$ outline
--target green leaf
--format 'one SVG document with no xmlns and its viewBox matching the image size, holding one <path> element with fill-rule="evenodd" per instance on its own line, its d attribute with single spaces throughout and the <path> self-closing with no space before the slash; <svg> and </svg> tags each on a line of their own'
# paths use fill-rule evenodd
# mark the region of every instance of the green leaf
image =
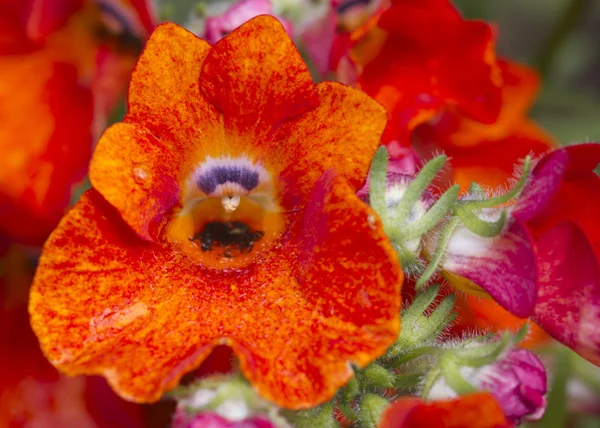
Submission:
<svg viewBox="0 0 600 428">
<path fill-rule="evenodd" d="M 387 150 L 382 145 L 376 152 L 373 161 L 371 165 L 369 181 L 369 199 L 371 207 L 378 213 L 385 225 L 387 218 L 387 206 L 385 197 L 386 193 L 386 181 L 388 158 Z"/>
</svg>

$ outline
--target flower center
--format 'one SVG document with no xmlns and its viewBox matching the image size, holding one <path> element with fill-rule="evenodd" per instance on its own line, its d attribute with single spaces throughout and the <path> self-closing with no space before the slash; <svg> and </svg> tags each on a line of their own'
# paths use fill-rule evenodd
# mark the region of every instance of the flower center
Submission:
<svg viewBox="0 0 600 428">
<path fill-rule="evenodd" d="M 285 223 L 275 199 L 274 188 L 269 174 L 261 167 L 244 158 L 207 158 L 193 173 L 188 181 L 186 191 L 182 201 L 182 209 L 172 218 L 167 227 L 167 236 L 170 241 L 180 247 L 182 251 L 196 262 L 208 267 L 221 268 L 246 266 L 271 247 L 280 236 L 285 228 Z"/>
</svg>

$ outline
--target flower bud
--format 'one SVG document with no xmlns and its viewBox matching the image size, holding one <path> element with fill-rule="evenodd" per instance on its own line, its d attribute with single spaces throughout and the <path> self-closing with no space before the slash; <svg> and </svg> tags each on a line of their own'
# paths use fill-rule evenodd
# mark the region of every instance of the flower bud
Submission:
<svg viewBox="0 0 600 428">
<path fill-rule="evenodd" d="M 524 420 L 537 420 L 541 418 L 545 411 L 547 403 L 546 397 L 547 391 L 547 377 L 545 368 L 540 360 L 532 352 L 522 349 L 516 349 L 510 351 L 501 359 L 494 364 L 486 367 L 479 374 L 479 388 L 490 391 L 502 407 L 507 417 L 517 424 Z"/>
<path fill-rule="evenodd" d="M 545 367 L 536 355 L 525 349 L 508 349 L 497 361 L 482 367 L 458 366 L 461 358 L 452 359 L 457 370 L 445 371 L 443 376 L 438 378 L 428 394 L 428 398 L 441 400 L 455 397 L 465 393 L 472 392 L 471 387 L 476 390 L 488 391 L 496 400 L 503 410 L 507 418 L 517 425 L 524 420 L 539 420 L 543 415 L 547 405 L 547 377 Z M 465 349 L 474 353 L 478 353 L 478 347 Z"/>
</svg>

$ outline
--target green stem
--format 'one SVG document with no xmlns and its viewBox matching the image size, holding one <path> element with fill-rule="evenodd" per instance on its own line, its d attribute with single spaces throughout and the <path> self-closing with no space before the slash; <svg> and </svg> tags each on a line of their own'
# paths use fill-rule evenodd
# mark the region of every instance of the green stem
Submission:
<svg viewBox="0 0 600 428">
<path fill-rule="evenodd" d="M 531 165 L 531 157 L 527 156 L 524 161 L 522 174 L 519 180 L 513 188 L 506 193 L 489 199 L 479 200 L 466 200 L 458 202 L 459 206 L 464 207 L 468 207 L 469 209 L 482 208 L 491 208 L 506 204 L 512 199 L 516 197 L 525 186 L 529 177 Z M 482 192 L 480 187 L 478 188 L 474 187 L 474 191 L 478 193 Z M 476 183 L 472 183 L 472 185 Z"/>
<path fill-rule="evenodd" d="M 424 192 L 444 165 L 447 159 L 447 155 L 440 155 L 430 161 L 420 170 L 415 179 L 411 181 L 396 208 L 395 218 L 400 222 L 403 223 L 398 226 L 404 226 L 406 220 L 411 210 L 415 204 L 421 197 Z"/>
<path fill-rule="evenodd" d="M 465 379 L 456 365 L 451 358 L 441 358 L 440 364 L 446 380 L 448 384 L 454 391 L 460 395 L 463 395 L 475 392 L 478 390 Z"/>
<path fill-rule="evenodd" d="M 446 225 L 440 234 L 434 256 L 419 279 L 416 284 L 416 289 L 419 291 L 435 272 L 443 257 L 447 246 L 449 243 L 453 233 L 457 226 L 459 221 L 458 217 L 455 217 Z"/>
<path fill-rule="evenodd" d="M 405 226 L 405 228 L 401 229 L 399 238 L 406 241 L 418 238 L 420 238 L 438 224 L 452 209 L 460 190 L 460 185 L 456 184 L 446 191 L 432 207 L 418 220 Z"/>
<path fill-rule="evenodd" d="M 386 353 L 386 358 L 390 358 L 390 362 L 393 367 L 398 367 L 407 362 L 425 355 L 438 355 L 444 350 L 434 346 L 425 346 L 414 349 L 404 353 L 402 347 L 393 346 L 393 347 L 389 349 L 387 355 Z"/>
<path fill-rule="evenodd" d="M 561 48 L 568 37 L 586 11 L 588 11 L 594 0 L 571 0 L 564 11 L 561 12 L 552 32 L 548 40 L 541 50 L 536 61 L 538 70 L 543 77 L 547 76 Z"/>
<path fill-rule="evenodd" d="M 388 155 L 385 147 L 380 147 L 376 152 L 371 167 L 369 181 L 369 199 L 371 207 L 376 211 L 385 225 L 387 222 L 387 206 L 385 197 L 386 191 L 386 180 L 388 161 Z"/>
<path fill-rule="evenodd" d="M 499 219 L 494 222 L 488 222 L 480 218 L 469 209 L 465 207 L 460 207 L 456 209 L 456 214 L 464 225 L 472 232 L 480 236 L 489 238 L 497 236 L 503 230 L 506 220 L 507 214 L 505 210 L 502 211 Z"/>
<path fill-rule="evenodd" d="M 554 378 L 548 396 L 548 404 L 546 412 L 543 418 L 538 422 L 538 426 L 542 428 L 565 427 L 567 420 L 567 394 L 566 389 L 569 376 L 571 371 L 569 354 L 571 350 L 565 347 L 561 347 L 557 349 L 556 356 Z"/>
</svg>

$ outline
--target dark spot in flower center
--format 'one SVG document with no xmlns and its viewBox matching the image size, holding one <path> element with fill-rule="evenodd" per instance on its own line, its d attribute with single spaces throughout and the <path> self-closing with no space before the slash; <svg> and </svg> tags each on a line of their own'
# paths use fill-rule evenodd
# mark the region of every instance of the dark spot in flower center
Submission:
<svg viewBox="0 0 600 428">
<path fill-rule="evenodd" d="M 210 222 L 205 225 L 201 231 L 194 235 L 191 240 L 200 242 L 202 251 L 211 251 L 216 247 L 225 249 L 223 256 L 228 258 L 233 256 L 232 251 L 236 250 L 243 253 L 251 252 L 254 244 L 264 236 L 264 231 L 254 230 L 248 225 L 242 222 L 236 221 L 231 222 Z"/>
<path fill-rule="evenodd" d="M 215 166 L 202 173 L 197 180 L 197 184 L 201 190 L 208 194 L 212 193 L 216 190 L 217 186 L 227 183 L 234 183 L 238 184 L 248 191 L 253 189 L 259 184 L 259 174 L 258 172 L 243 166 L 235 165 L 233 166 Z"/>
</svg>

